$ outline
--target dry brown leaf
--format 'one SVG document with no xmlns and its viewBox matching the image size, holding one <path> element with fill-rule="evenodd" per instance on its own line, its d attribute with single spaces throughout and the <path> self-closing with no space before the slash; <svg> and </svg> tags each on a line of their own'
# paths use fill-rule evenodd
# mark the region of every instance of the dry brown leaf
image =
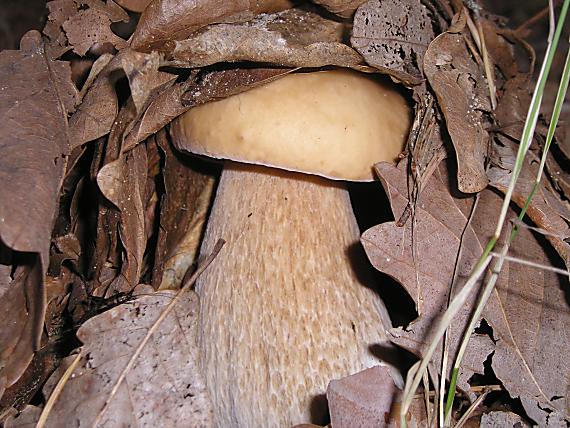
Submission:
<svg viewBox="0 0 570 428">
<path fill-rule="evenodd" d="M 42 32 L 49 38 L 52 44 L 63 47 L 67 46 L 67 38 L 62 27 L 65 21 L 75 14 L 77 11 L 77 6 L 73 0 L 51 0 L 53 1 L 48 1 L 46 5 L 49 10 L 48 20 Z M 71 49 L 69 46 L 68 50 Z"/>
<path fill-rule="evenodd" d="M 0 236 L 6 245 L 18 251 L 37 252 L 41 253 L 43 264 L 47 266 L 49 242 L 55 214 L 57 213 L 57 198 L 65 167 L 65 157 L 70 151 L 67 129 L 67 114 L 74 110 L 77 92 L 71 81 L 69 63 L 49 60 L 46 56 L 40 34 L 34 31 L 27 34 L 22 40 L 20 51 L 4 51 L 0 53 L 0 116 L 2 123 L 0 134 L 0 182 L 5 183 L 0 192 Z"/>
<path fill-rule="evenodd" d="M 193 85 L 193 81 L 176 84 L 160 92 L 150 101 L 148 106 L 144 111 L 135 124 L 133 128 L 125 138 L 124 147 L 125 150 L 130 150 L 139 143 L 158 131 L 169 123 L 177 116 L 188 110 L 188 107 L 182 105 L 181 98 L 189 86 Z"/>
<path fill-rule="evenodd" d="M 111 1 L 105 3 L 100 0 L 55 0 L 47 3 L 50 12 L 44 32 L 53 43 L 64 48 L 69 44 L 73 51 L 82 56 L 93 46 L 108 43 L 120 49 L 127 45 L 126 41 L 114 34 L 110 27 L 112 22 L 128 21 L 129 17 L 127 13 Z"/>
<path fill-rule="evenodd" d="M 38 32 L 34 31 L 23 36 L 20 51 L 4 51 L 0 53 L 0 114 L 3 124 L 0 133 L 0 182 L 4 183 L 0 193 L 0 234 L 3 244 L 15 250 L 29 253 L 22 261 L 14 263 L 12 276 L 10 267 L 3 266 L 0 309 L 3 318 L 0 342 L 0 391 L 17 380 L 31 360 L 33 351 L 39 347 L 45 309 L 43 274 L 47 268 L 51 231 L 58 209 L 57 201 L 68 155 L 70 150 L 67 129 L 67 114 L 74 110 L 77 92 L 71 81 L 71 71 L 68 63 L 49 59 L 45 52 L 45 46 Z M 12 261 L 2 261 L 8 265 Z"/>
<path fill-rule="evenodd" d="M 127 10 L 140 13 L 144 11 L 144 10 L 148 5 L 151 1 L 152 0 L 115 0 L 116 3 Z"/>
<path fill-rule="evenodd" d="M 97 77 L 105 68 L 113 58 L 113 55 L 109 54 L 103 54 L 92 63 L 89 69 L 89 73 L 86 79 L 81 88 L 80 94 L 80 98 L 82 101 L 86 93 L 91 87 Z"/>
<path fill-rule="evenodd" d="M 90 8 L 86 10 L 81 10 L 62 25 L 64 29 L 69 42 L 73 47 L 73 51 L 79 55 L 83 56 L 96 44 L 110 43 L 117 49 L 123 48 L 127 45 L 126 41 L 117 36 L 110 29 L 111 21 L 107 15 L 100 10 Z"/>
<path fill-rule="evenodd" d="M 501 90 L 501 95 L 498 99 L 497 109 L 494 112 L 495 119 L 499 127 L 498 131 L 516 140 L 521 138 L 524 125 L 531 100 L 532 90 L 532 80 L 525 74 L 519 74 L 514 77 L 506 81 Z"/>
<path fill-rule="evenodd" d="M 114 206 L 109 206 L 103 202 L 100 204 L 97 237 L 97 258 L 99 266 L 98 283 L 95 288 L 99 288 L 97 295 L 111 295 L 117 292 L 129 292 L 135 287 L 139 280 L 146 243 L 145 218 L 143 199 L 146 193 L 147 160 L 145 146 L 141 144 L 128 152 L 122 151 L 122 140 L 125 132 L 136 116 L 134 105 L 131 99 L 119 113 L 109 136 L 101 167 L 96 173 L 97 183 L 102 193 Z M 104 272 L 109 276 L 105 280 L 99 276 Z"/>
<path fill-rule="evenodd" d="M 205 427 L 212 426 L 212 410 L 197 363 L 196 334 L 198 299 L 194 292 L 186 292 L 145 347 L 121 386 L 117 395 L 103 416 L 100 427 L 132 426 Z M 172 292 L 164 291 L 160 293 L 140 296 L 135 300 L 116 307 L 87 321 L 78 331 L 78 338 L 85 344 L 81 349 L 81 361 L 65 385 L 48 418 L 46 427 L 60 427 L 63 420 L 68 425 L 91 426 L 104 404 L 120 373 L 147 332 L 174 296 Z M 66 365 L 54 374 L 51 383 L 60 377 Z M 148 286 L 139 292 L 148 292 Z"/>
<path fill-rule="evenodd" d="M 326 394 L 331 418 L 331 425 L 337 428 L 368 427 L 389 427 L 394 428 L 399 426 L 400 390 L 395 386 L 388 367 L 384 366 L 376 366 L 347 377 L 330 381 Z M 410 409 L 408 423 L 412 426 L 427 426 L 425 407 L 420 400 L 414 400 Z"/>
<path fill-rule="evenodd" d="M 517 64 L 517 60 L 514 53 L 514 46 L 508 39 L 503 36 L 503 32 L 507 30 L 501 31 L 493 22 L 483 18 L 480 18 L 478 22 L 481 24 L 485 40 L 485 44 L 488 54 L 492 58 L 492 62 L 499 69 L 502 74 L 502 78 L 506 80 L 514 78 L 519 72 Z"/>
<path fill-rule="evenodd" d="M 493 336 L 496 342 L 491 366 L 512 398 L 520 398 L 526 412 L 538 425 L 558 427 L 570 422 L 570 411 L 567 392 L 570 388 L 570 363 L 567 357 L 570 353 L 570 304 L 567 297 L 568 278 L 559 276 L 553 272 L 513 263 L 503 267 L 499 282 L 492 298 L 485 309 L 483 316 L 493 329 Z M 554 263 L 559 264 L 545 248 L 547 244 L 543 237 L 539 239 L 523 226 L 519 232 L 509 251 L 510 256 L 548 266 Z M 497 207 L 503 202 L 500 196 L 487 190 L 482 195 L 480 205 L 494 208 L 475 217 L 473 226 L 481 237 L 488 239 L 494 231 L 495 225 L 490 219 L 497 218 Z"/>
<path fill-rule="evenodd" d="M 491 428 L 518 427 L 516 428 L 531 427 L 528 423 L 518 415 L 514 413 L 510 412 L 502 411 L 492 411 L 481 416 L 480 427 L 478 428 Z"/>
<path fill-rule="evenodd" d="M 471 55 L 462 33 L 450 33 L 446 32 L 438 36 L 429 46 L 424 58 L 424 71 L 438 99 L 439 105 L 445 117 L 446 125 L 454 146 L 457 159 L 458 169 L 457 178 L 459 190 L 466 193 L 475 193 L 484 189 L 488 185 L 488 180 L 485 171 L 485 163 L 489 142 L 489 136 L 483 125 L 483 116 L 482 111 L 490 111 L 490 104 L 488 93 L 488 87 L 485 81 L 483 72 Z"/>
<path fill-rule="evenodd" d="M 121 216 L 120 225 L 120 236 L 126 252 L 124 263 L 119 283 L 111 286 L 106 295 L 113 294 L 117 292 L 127 292 L 132 290 L 140 278 L 144 253 L 146 246 L 145 215 L 143 200 L 145 193 L 147 167 L 146 146 L 138 145 L 132 150 L 122 155 L 116 160 L 106 164 L 100 171 L 97 177 L 97 182 L 103 195 L 119 208 Z"/>
<path fill-rule="evenodd" d="M 368 0 L 313 0 L 313 2 L 322 6 L 331 12 L 335 14 L 344 18 L 349 18 L 353 16 L 358 7 Z"/>
<path fill-rule="evenodd" d="M 213 23 L 241 22 L 246 21 L 261 13 L 271 13 L 291 7 L 291 3 L 287 0 L 238 0 L 234 1 L 212 0 L 152 0 L 143 13 L 131 40 L 131 45 L 135 50 L 149 51 L 159 49 L 166 43 L 173 40 L 183 40 L 197 30 Z"/>
<path fill-rule="evenodd" d="M 266 84 L 293 71 L 292 69 L 278 69 L 260 68 L 258 69 L 236 69 L 208 72 L 200 76 L 196 84 L 189 89 L 182 97 L 182 103 L 189 108 L 212 101 L 219 100 L 245 91 L 261 85 Z"/>
<path fill-rule="evenodd" d="M 75 113 L 69 118 L 70 140 L 73 148 L 106 135 L 110 130 L 117 115 L 118 111 L 118 102 L 114 87 L 118 78 L 117 73 L 121 65 L 121 53 L 112 58 L 98 74 L 82 98 L 82 102 Z"/>
<path fill-rule="evenodd" d="M 395 343 L 421 356 L 430 341 L 430 334 L 435 322 L 447 305 L 451 284 L 455 274 L 458 278 L 454 293 L 458 292 L 482 251 L 482 246 L 471 228 L 464 231 L 474 199 L 453 198 L 449 192 L 449 178 L 443 162 L 425 184 L 416 204 L 415 219 L 410 218 L 404 227 L 398 227 L 396 222 L 385 223 L 374 227 L 363 233 L 361 240 L 368 256 L 374 267 L 398 280 L 415 302 L 419 317 L 404 330 L 400 328 L 390 330 Z M 404 161 L 397 167 L 381 162 L 376 167 L 390 201 L 395 218 L 399 218 L 408 203 L 407 169 Z M 468 389 L 467 381 L 474 372 L 482 373 L 485 357 L 493 350 L 487 337 L 475 335 L 466 354 L 468 358 L 460 374 L 458 385 L 464 390 Z M 470 307 L 459 313 L 449 332 L 450 341 L 449 352 L 452 357 L 456 354 L 459 338 L 467 323 Z M 462 257 L 458 260 L 457 256 L 463 235 Z M 471 358 L 483 354 L 481 359 Z M 471 301 L 476 298 L 472 294 Z"/>
<path fill-rule="evenodd" d="M 359 7 L 355 15 L 351 43 L 354 48 L 362 55 L 368 64 L 380 70 L 409 85 L 419 84 L 423 78 L 423 58 L 427 48 L 434 36 L 431 20 L 426 7 L 418 0 L 371 0 Z"/>
<path fill-rule="evenodd" d="M 163 129 L 157 136 L 157 142 L 164 153 L 164 193 L 161 204 L 159 236 L 155 253 L 155 259 L 153 277 L 153 285 L 160 289 L 175 289 L 179 287 L 188 268 L 195 262 L 214 187 L 214 177 L 201 171 L 193 166 L 191 159 L 175 151 L 166 137 L 166 133 Z"/>
<path fill-rule="evenodd" d="M 35 350 L 39 348 L 45 310 L 45 303 L 42 262 L 38 254 L 26 255 L 20 254 L 13 257 L 12 266 L 0 265 L 0 324 L 2 328 L 0 332 L 0 397 L 4 394 L 4 390 L 15 383 L 22 375 L 31 361 Z"/>
<path fill-rule="evenodd" d="M 130 50 L 127 52 L 123 51 L 122 62 L 122 66 L 128 79 L 131 91 L 131 96 L 137 111 L 140 115 L 143 112 L 154 90 L 159 92 L 174 83 L 177 76 L 175 75 L 159 71 L 160 61 L 160 56 L 156 51 L 149 54 L 145 54 Z"/>
<path fill-rule="evenodd" d="M 559 254 L 567 267 L 570 267 L 570 246 L 566 241 L 570 236 L 570 228 L 568 224 L 570 220 L 570 210 L 566 204 L 561 201 L 556 193 L 543 177 L 527 212 L 528 217 L 539 227 L 548 233 L 546 237 Z M 490 184 L 502 192 L 506 192 L 511 178 L 518 146 L 509 140 L 503 139 L 503 146 L 494 142 L 491 160 L 491 165 L 488 171 L 488 175 L 491 180 Z M 530 151 L 526 157 L 524 165 L 513 194 L 513 200 L 519 207 L 523 207 L 534 183 L 538 171 L 539 159 Z"/>
<path fill-rule="evenodd" d="M 570 386 L 570 371 L 566 356 L 570 351 L 570 341 L 566 336 L 570 330 L 570 312 L 564 290 L 568 280 L 562 280 L 554 273 L 514 263 L 505 263 L 495 289 L 482 315 L 493 330 L 494 346 L 487 338 L 473 335 L 460 372 L 459 384 L 466 388 L 469 374 L 480 369 L 489 352 L 493 349 L 492 368 L 511 396 L 520 398 L 528 415 L 541 425 L 568 417 L 565 392 Z M 451 197 L 448 188 L 448 179 L 441 166 L 429 180 L 418 201 L 414 224 L 399 228 L 393 223 L 384 223 L 363 233 L 362 242 L 374 266 L 400 281 L 417 304 L 420 316 L 405 331 L 392 329 L 395 342 L 419 354 L 427 343 L 435 320 L 445 306 L 449 287 L 456 267 L 457 279 L 455 290 L 459 289 L 482 251 L 482 247 L 492 235 L 502 202 L 501 197 L 488 189 L 480 193 L 475 212 L 468 225 L 469 200 Z M 402 167 L 398 169 L 386 164 L 380 164 L 379 171 L 383 183 L 389 195 L 396 219 L 405 206 L 407 193 L 406 176 Z M 543 242 L 526 229 L 522 227 L 508 255 L 549 266 L 551 261 Z M 450 331 L 450 356 L 455 355 L 456 337 L 464 330 L 467 307 L 453 321 Z M 459 241 L 462 236 L 462 250 L 458 257 Z M 476 300 L 474 296 L 468 300 L 470 308 Z"/>
<path fill-rule="evenodd" d="M 159 71 L 160 59 L 157 53 L 145 54 L 128 49 L 124 49 L 113 57 L 99 73 L 85 95 L 82 102 L 77 111 L 70 119 L 70 129 L 72 148 L 104 136 L 110 132 L 111 128 L 115 122 L 118 111 L 118 102 L 114 86 L 121 75 L 120 71 L 123 70 L 129 81 L 133 101 L 138 109 L 139 115 L 143 114 L 149 103 L 162 91 L 174 82 L 176 76 Z"/>
<path fill-rule="evenodd" d="M 188 39 L 176 42 L 172 57 L 176 64 L 188 67 L 200 67 L 222 62 L 246 61 L 292 67 L 319 67 L 329 65 L 348 67 L 356 66 L 362 62 L 361 56 L 350 47 L 342 43 L 346 25 L 322 17 L 314 12 L 295 9 L 280 12 L 260 15 L 251 21 L 240 24 L 219 24 L 210 26 Z"/>
</svg>

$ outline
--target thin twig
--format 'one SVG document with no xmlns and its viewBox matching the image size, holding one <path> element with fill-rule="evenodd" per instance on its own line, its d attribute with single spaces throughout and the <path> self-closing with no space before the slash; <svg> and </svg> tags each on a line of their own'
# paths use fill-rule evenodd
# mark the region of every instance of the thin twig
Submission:
<svg viewBox="0 0 570 428">
<path fill-rule="evenodd" d="M 189 279 L 182 286 L 178 292 L 151 327 L 129 360 L 127 364 L 121 373 L 109 395 L 103 407 L 97 416 L 92 426 L 96 428 L 118 391 L 128 372 L 131 370 L 146 344 L 154 333 L 172 310 L 183 294 L 196 280 L 201 274 L 211 263 L 219 253 L 225 243 L 224 239 L 219 239 L 215 245 L 212 252 L 198 267 Z"/>
<path fill-rule="evenodd" d="M 59 380 L 51 394 L 41 413 L 39 418 L 36 424 L 36 428 L 42 428 L 44 427 L 51 412 L 55 404 L 68 380 L 80 361 L 82 356 L 80 351 L 75 358 Z"/>
<path fill-rule="evenodd" d="M 491 391 L 487 391 L 482 394 L 476 399 L 462 416 L 457 423 L 455 427 L 456 428 L 460 428 L 464 425 L 475 410 L 482 402 L 487 395 Z"/>
</svg>

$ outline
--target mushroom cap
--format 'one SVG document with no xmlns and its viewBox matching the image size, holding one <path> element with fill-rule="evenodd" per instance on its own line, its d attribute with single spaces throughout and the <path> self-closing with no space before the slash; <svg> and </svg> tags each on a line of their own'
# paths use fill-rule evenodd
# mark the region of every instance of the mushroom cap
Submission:
<svg viewBox="0 0 570 428">
<path fill-rule="evenodd" d="M 383 83 L 362 73 L 336 70 L 321 72 L 290 74 L 268 84 L 222 100 L 195 107 L 180 117 L 174 124 L 175 145 L 180 149 L 215 158 L 222 158 L 319 175 L 332 179 L 356 181 L 373 181 L 373 164 L 382 161 L 394 161 L 403 148 L 411 125 L 411 114 L 407 101 L 395 88 L 395 84 Z"/>
</svg>

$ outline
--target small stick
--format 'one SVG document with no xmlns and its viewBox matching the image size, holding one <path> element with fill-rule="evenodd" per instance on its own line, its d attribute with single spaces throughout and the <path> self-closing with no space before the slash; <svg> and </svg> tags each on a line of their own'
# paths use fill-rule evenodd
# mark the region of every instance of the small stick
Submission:
<svg viewBox="0 0 570 428">
<path fill-rule="evenodd" d="M 216 243 L 212 252 L 198 267 L 189 279 L 183 283 L 181 288 L 165 309 L 151 327 L 131 357 L 129 361 L 121 373 L 109 395 L 103 407 L 97 416 L 92 426 L 96 428 L 113 399 L 117 393 L 119 388 L 126 377 L 127 373 L 131 370 L 146 344 L 154 333 L 172 310 L 183 294 L 190 286 L 212 262 L 218 254 L 225 243 L 224 239 L 219 239 Z"/>
<path fill-rule="evenodd" d="M 44 427 L 51 412 L 65 385 L 81 359 L 82 354 L 83 353 L 79 352 L 76 357 L 71 364 L 66 370 L 63 375 L 59 380 L 51 394 L 45 406 L 42 411 L 38 420 L 36 424 L 36 428 L 42 428 Z"/>
</svg>

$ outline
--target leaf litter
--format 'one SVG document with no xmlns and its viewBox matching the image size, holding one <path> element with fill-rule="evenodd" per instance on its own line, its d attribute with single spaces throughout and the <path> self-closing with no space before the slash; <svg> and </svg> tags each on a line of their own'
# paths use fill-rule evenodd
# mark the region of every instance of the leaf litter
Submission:
<svg viewBox="0 0 570 428">
<path fill-rule="evenodd" d="M 470 16 L 454 2 L 319 0 L 316 8 L 281 0 L 225 2 L 213 0 L 141 0 L 99 1 L 54 0 L 47 3 L 50 13 L 42 35 L 29 32 L 22 40 L 20 51 L 0 52 L 0 73 L 4 73 L 0 103 L 5 125 L 0 135 L 5 181 L 18 185 L 3 187 L 0 261 L 3 325 L 11 325 L 0 333 L 0 391 L 3 414 L 22 412 L 7 427 L 36 422 L 41 410 L 21 400 L 39 388 L 63 354 L 35 351 L 52 348 L 74 331 L 83 343 L 79 365 L 63 388 L 48 420 L 94 420 L 122 364 L 113 364 L 133 355 L 131 346 L 155 311 L 167 303 L 162 291 L 115 306 L 146 282 L 156 289 L 180 288 L 185 272 L 195 261 L 215 174 L 178 155 L 169 140 L 168 122 L 192 107 L 236 94 L 298 70 L 334 66 L 387 74 L 411 89 L 417 110 L 404 161 L 397 166 L 377 165 L 379 176 L 388 195 L 396 221 L 375 226 L 364 233 L 361 240 L 374 267 L 397 279 L 416 304 L 419 317 L 406 327 L 390 329 L 395 343 L 421 357 L 433 326 L 453 294 L 459 291 L 488 237 L 501 197 L 508 181 L 528 103 L 534 58 L 525 41 L 484 14 Z M 475 374 L 487 374 L 489 367 L 511 397 L 521 399 L 524 420 L 551 427 L 569 420 L 566 392 L 569 384 L 567 356 L 568 306 L 564 277 L 510 260 L 502 272 L 498 286 L 482 316 L 482 327 L 473 335 L 458 381 L 468 401 L 476 397 L 470 388 Z M 157 334 L 105 412 L 104 423 L 114 427 L 120 421 L 156 425 L 161 415 L 176 423 L 182 412 L 197 410 L 196 425 L 212 426 L 212 410 L 195 362 L 192 332 L 198 302 L 192 293 L 186 294 L 185 308 L 166 321 L 168 334 Z M 548 159 L 549 180 L 542 182 L 528 212 L 532 225 L 525 223 L 509 255 L 548 266 L 560 264 L 549 250 L 550 244 L 567 264 L 568 212 L 565 160 Z M 334 423 L 381 416 L 393 395 L 388 378 L 365 386 L 380 404 L 352 394 L 363 382 L 346 377 L 346 386 L 328 399 Z M 512 200 L 521 207 L 534 180 L 541 141 L 539 134 Z M 452 357 L 472 306 L 463 309 L 449 332 L 448 351 Z M 532 56 L 528 72 L 518 70 L 513 48 L 518 44 Z M 125 10 L 142 13 L 130 35 L 116 34 L 115 23 L 137 22 Z M 66 359 L 42 388 L 47 397 L 70 362 Z M 520 417 L 512 414 L 483 413 L 481 424 Z M 426 414 L 415 403 L 412 412 L 416 421 L 427 423 Z M 148 372 L 148 363 L 169 355 L 170 361 Z M 192 397 L 179 397 L 187 378 L 193 387 Z M 493 110 L 489 95 L 490 82 L 496 86 L 497 108 Z M 160 396 L 163 386 L 176 387 L 176 394 Z M 441 353 L 430 368 L 435 380 Z M 570 153 L 563 138 L 559 140 L 561 153 Z M 161 412 L 149 411 L 155 402 Z M 72 407 L 77 399 L 83 412 Z M 82 71 L 72 77 L 71 69 Z"/>
</svg>

